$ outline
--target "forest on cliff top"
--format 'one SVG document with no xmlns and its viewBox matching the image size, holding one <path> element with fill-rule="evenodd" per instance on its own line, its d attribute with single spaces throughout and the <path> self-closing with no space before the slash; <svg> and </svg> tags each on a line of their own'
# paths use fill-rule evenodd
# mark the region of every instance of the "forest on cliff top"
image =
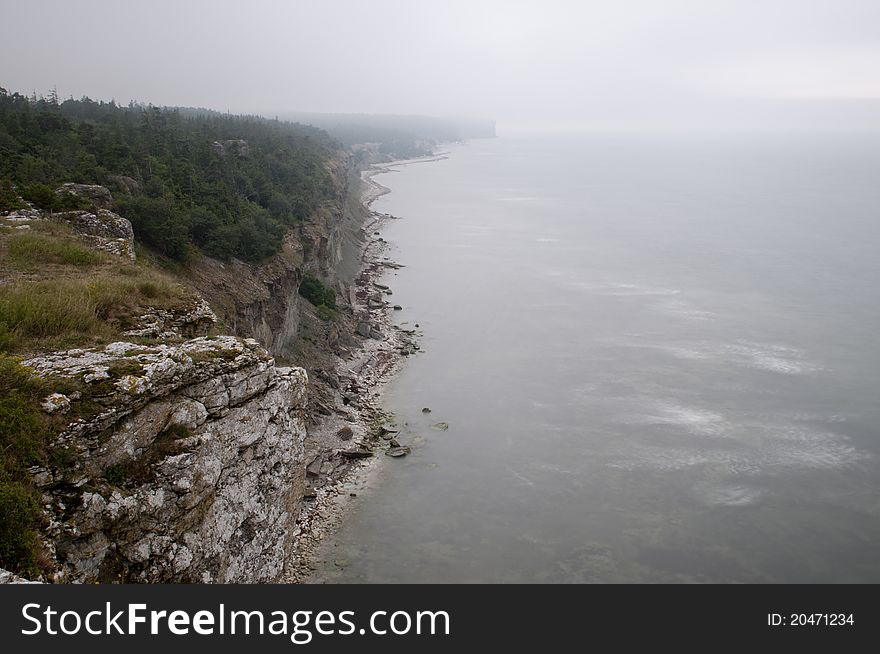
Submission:
<svg viewBox="0 0 880 654">
<path fill-rule="evenodd" d="M 100 184 L 115 192 L 118 212 L 132 222 L 138 240 L 163 255 L 182 262 L 200 253 L 224 259 L 235 257 L 254 263 L 279 251 L 284 233 L 298 221 L 303 220 L 334 192 L 327 163 L 341 146 L 323 130 L 305 125 L 251 116 L 186 112 L 179 109 L 131 104 L 126 106 L 84 98 L 60 101 L 53 93 L 46 97 L 28 97 L 0 89 L 0 211 L 14 209 L 18 193 L 41 208 L 52 209 L 56 198 L 50 191 L 65 182 Z"/>
</svg>

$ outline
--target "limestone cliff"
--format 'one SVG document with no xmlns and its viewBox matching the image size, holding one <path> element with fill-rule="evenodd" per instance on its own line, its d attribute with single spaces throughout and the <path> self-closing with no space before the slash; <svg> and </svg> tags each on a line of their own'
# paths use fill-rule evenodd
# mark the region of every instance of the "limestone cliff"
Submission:
<svg viewBox="0 0 880 654">
<path fill-rule="evenodd" d="M 272 582 L 281 575 L 303 492 L 305 468 L 303 453 L 306 374 L 301 368 L 281 368 L 255 340 L 230 337 L 201 337 L 178 344 L 143 346 L 122 342 L 95 349 L 58 352 L 22 362 L 39 376 L 77 390 L 49 395 L 44 406 L 48 412 L 66 412 L 72 419 L 68 428 L 57 436 L 52 448 L 65 454 L 62 463 L 30 470 L 43 495 L 49 525 L 44 536 L 57 561 L 56 581 L 105 582 L 120 580 L 151 582 Z"/>
<path fill-rule="evenodd" d="M 328 164 L 336 191 L 318 211 L 286 234 L 281 252 L 260 264 L 202 258 L 174 274 L 183 285 L 196 292 L 195 299 L 173 307 L 150 306 L 117 329 L 117 342 L 102 346 L 32 355 L 21 363 L 54 390 L 42 400 L 42 410 L 64 425 L 49 445 L 49 463 L 29 470 L 42 499 L 44 523 L 40 533 L 49 557 L 47 578 L 62 582 L 273 582 L 283 576 L 304 494 L 306 470 L 305 447 L 308 395 L 323 392 L 338 347 L 353 345 L 351 316 L 342 311 L 336 321 L 321 320 L 297 291 L 306 270 L 335 288 L 343 306 L 359 269 L 364 209 L 359 200 L 358 172 L 349 155 L 343 152 Z M 41 221 L 64 222 L 79 241 L 134 263 L 134 239 L 130 222 L 112 212 L 113 196 L 103 187 L 68 183 L 55 192 L 81 197 L 87 208 L 61 213 L 42 212 L 30 207 L 5 217 L 15 230 L 27 230 Z M 223 144 L 225 153 L 248 156 L 237 141 Z M 277 367 L 274 356 L 292 359 L 304 367 Z M 315 369 L 317 384 L 308 385 L 305 368 Z M 220 331 L 231 336 L 207 336 Z"/>
</svg>

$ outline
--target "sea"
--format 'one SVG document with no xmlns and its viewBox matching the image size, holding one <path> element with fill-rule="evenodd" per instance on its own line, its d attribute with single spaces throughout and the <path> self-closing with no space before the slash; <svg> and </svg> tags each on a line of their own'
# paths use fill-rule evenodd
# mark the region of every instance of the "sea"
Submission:
<svg viewBox="0 0 880 654">
<path fill-rule="evenodd" d="M 391 189 L 372 208 L 395 216 L 383 229 L 390 257 L 406 267 L 388 274 L 397 324 L 422 331 L 421 349 L 385 389 L 385 407 L 394 413 L 409 457 L 382 460 L 379 473 L 358 493 L 342 526 L 321 548 L 315 582 L 635 583 L 880 582 L 880 134 L 842 131 L 644 131 L 620 130 L 509 134 L 447 146 L 443 160 L 396 166 L 375 179 Z"/>
</svg>

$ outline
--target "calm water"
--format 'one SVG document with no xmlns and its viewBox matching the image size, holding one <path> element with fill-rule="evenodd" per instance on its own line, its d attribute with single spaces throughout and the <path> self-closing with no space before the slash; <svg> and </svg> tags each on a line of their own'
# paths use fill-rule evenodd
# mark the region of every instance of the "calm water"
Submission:
<svg viewBox="0 0 880 654">
<path fill-rule="evenodd" d="M 353 516 L 336 539 L 327 543 L 318 580 L 385 582 L 733 582 L 880 581 L 880 177 L 880 138 L 855 135 L 644 135 L 619 133 L 548 138 L 501 138 L 454 146 L 447 161 L 408 166 L 377 179 L 394 190 L 374 207 L 403 217 L 384 231 L 404 269 L 390 278 L 400 321 L 421 324 L 425 354 L 411 358 L 387 392 L 387 404 L 405 425 L 402 440 L 415 443 L 411 457 L 387 461 L 372 489 L 359 495 Z M 430 427 L 439 420 L 451 424 L 445 433 Z"/>
</svg>

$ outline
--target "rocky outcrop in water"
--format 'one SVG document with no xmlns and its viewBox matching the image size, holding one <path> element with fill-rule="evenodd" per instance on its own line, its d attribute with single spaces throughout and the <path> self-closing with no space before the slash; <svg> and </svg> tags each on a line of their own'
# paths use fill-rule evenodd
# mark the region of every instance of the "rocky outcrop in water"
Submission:
<svg viewBox="0 0 880 654">
<path fill-rule="evenodd" d="M 24 362 L 34 373 L 66 389 L 47 398 L 45 408 L 70 416 L 71 424 L 53 440 L 52 450 L 63 454 L 54 465 L 30 470 L 42 494 L 48 526 L 45 536 L 57 570 L 56 580 L 88 582 L 125 580 L 149 582 L 272 582 L 281 576 L 304 489 L 305 464 L 303 450 L 307 374 L 300 368 L 281 368 L 255 340 L 226 337 L 197 338 L 180 344 L 144 346 L 121 342 L 98 349 L 72 350 L 33 358 Z"/>
</svg>

